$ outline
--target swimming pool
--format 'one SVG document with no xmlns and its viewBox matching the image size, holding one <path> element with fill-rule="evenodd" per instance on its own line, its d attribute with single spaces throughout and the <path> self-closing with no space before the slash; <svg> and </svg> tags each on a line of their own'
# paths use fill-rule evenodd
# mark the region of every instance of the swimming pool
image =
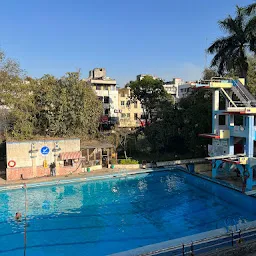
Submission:
<svg viewBox="0 0 256 256">
<path fill-rule="evenodd" d="M 254 199 L 229 189 L 178 170 L 170 171 L 132 175 L 121 178 L 115 178 L 62 185 L 34 188 L 28 188 L 28 201 L 27 255 L 105 255 L 127 250 L 146 245 L 190 235 L 239 223 L 254 220 L 256 215 L 256 206 Z M 15 213 L 19 211 L 24 214 L 24 190 L 14 190 L 0 193 L 0 251 L 1 255 L 23 255 L 24 241 L 24 226 L 22 222 L 18 223 L 14 221 Z"/>
</svg>

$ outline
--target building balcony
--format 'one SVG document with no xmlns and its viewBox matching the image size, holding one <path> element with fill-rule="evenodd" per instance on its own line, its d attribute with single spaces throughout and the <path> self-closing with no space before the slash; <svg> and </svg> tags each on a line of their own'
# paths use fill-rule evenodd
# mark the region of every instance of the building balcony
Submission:
<svg viewBox="0 0 256 256">
<path fill-rule="evenodd" d="M 116 80 L 108 79 L 107 80 L 103 79 L 91 79 L 90 82 L 92 85 L 98 84 L 103 85 L 116 85 Z"/>
</svg>

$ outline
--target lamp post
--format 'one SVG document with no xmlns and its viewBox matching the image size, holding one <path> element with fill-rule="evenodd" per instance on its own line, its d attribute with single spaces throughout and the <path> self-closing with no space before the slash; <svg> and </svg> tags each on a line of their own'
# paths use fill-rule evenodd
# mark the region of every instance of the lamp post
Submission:
<svg viewBox="0 0 256 256">
<path fill-rule="evenodd" d="M 52 150 L 54 153 L 54 161 L 56 168 L 55 166 L 56 170 L 56 177 L 59 173 L 59 165 L 57 164 L 57 160 L 59 153 L 61 150 L 61 149 L 58 144 L 58 142 L 55 142 L 55 146 L 53 150 Z"/>
</svg>

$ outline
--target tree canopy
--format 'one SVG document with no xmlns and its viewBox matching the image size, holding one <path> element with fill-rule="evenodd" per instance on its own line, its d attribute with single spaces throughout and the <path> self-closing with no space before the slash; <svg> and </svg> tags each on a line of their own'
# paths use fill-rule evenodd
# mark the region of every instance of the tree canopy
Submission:
<svg viewBox="0 0 256 256">
<path fill-rule="evenodd" d="M 130 83 L 126 85 L 126 87 L 130 87 L 131 91 L 131 100 L 133 101 L 137 101 L 137 100 L 141 103 L 143 111 L 143 115 L 146 121 L 146 127 L 150 121 L 151 124 L 152 123 L 156 121 L 157 117 L 158 111 L 162 103 L 168 99 L 168 95 L 166 91 L 163 86 L 163 81 L 159 79 L 154 79 L 154 78 L 150 76 L 146 76 L 141 80 L 131 81 Z"/>
<path fill-rule="evenodd" d="M 227 36 L 218 39 L 209 46 L 208 53 L 215 54 L 212 60 L 211 65 L 213 67 L 217 67 L 217 70 L 220 75 L 224 75 L 226 72 L 230 72 L 231 70 L 235 70 L 238 76 L 246 78 L 248 70 L 248 63 L 247 52 L 249 51 L 256 52 L 255 43 L 255 18 L 249 18 L 244 11 L 244 9 L 237 6 L 236 11 L 236 16 L 233 18 L 230 16 L 223 20 L 219 21 L 220 28 L 224 30 L 227 34 Z"/>
<path fill-rule="evenodd" d="M 248 88 L 253 95 L 256 96 L 256 57 L 250 56 L 252 57 L 248 57 L 248 69 L 247 84 Z"/>
<path fill-rule="evenodd" d="M 36 81 L 35 98 L 35 103 L 37 111 L 35 128 L 37 129 L 38 133 L 50 136 L 70 136 L 75 135 L 79 136 L 88 135 L 95 135 L 98 129 L 99 119 L 102 112 L 102 106 L 92 88 L 80 79 L 80 74 L 77 72 L 72 72 L 57 80 L 54 76 L 47 75 Z"/>
<path fill-rule="evenodd" d="M 0 83 L 1 113 L 1 122 L 6 121 L 5 126 L 6 136 L 12 137 L 18 139 L 30 139 L 36 136 L 56 136 L 60 137 L 69 136 L 95 136 L 98 130 L 99 120 L 102 111 L 102 105 L 91 87 L 81 80 L 79 72 L 71 72 L 59 79 L 50 75 L 46 75 L 39 79 L 26 78 L 18 63 L 5 57 L 4 53 L 0 51 Z M 5 115 L 2 114 L 4 111 Z"/>
</svg>

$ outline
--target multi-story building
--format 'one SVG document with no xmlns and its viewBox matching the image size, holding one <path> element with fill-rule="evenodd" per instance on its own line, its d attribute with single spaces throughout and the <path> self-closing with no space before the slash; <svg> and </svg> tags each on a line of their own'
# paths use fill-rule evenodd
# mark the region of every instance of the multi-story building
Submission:
<svg viewBox="0 0 256 256">
<path fill-rule="evenodd" d="M 192 91 L 191 83 L 189 82 L 187 82 L 183 84 L 178 86 L 178 99 L 180 99 L 188 96 Z"/>
<path fill-rule="evenodd" d="M 175 102 L 176 102 L 180 99 L 189 95 L 192 89 L 191 88 L 191 83 L 187 82 L 184 82 L 182 79 L 178 78 L 173 78 L 173 80 L 168 82 L 164 82 L 166 83 L 163 85 L 167 93 L 172 95 Z"/>
<path fill-rule="evenodd" d="M 158 77 L 153 75 L 147 74 L 140 74 L 138 75 L 137 76 L 137 80 L 141 81 L 145 76 L 149 76 L 153 78 L 154 80 L 157 79 L 158 79 Z"/>
<path fill-rule="evenodd" d="M 130 88 L 128 87 L 124 87 L 126 88 L 122 88 L 118 89 L 118 101 L 119 123 L 119 127 L 126 128 L 135 128 L 140 126 L 141 124 L 141 117 L 143 113 L 143 111 L 141 105 L 139 101 L 133 102 L 131 101 L 130 96 Z"/>
<path fill-rule="evenodd" d="M 90 84 L 95 91 L 97 95 L 102 102 L 103 106 L 103 113 L 102 122 L 108 123 L 110 124 L 114 124 L 118 123 L 118 92 L 116 86 L 116 80 L 106 76 L 106 69 L 104 68 L 96 68 L 90 71 L 89 72 L 89 78 L 85 80 Z"/>
</svg>

